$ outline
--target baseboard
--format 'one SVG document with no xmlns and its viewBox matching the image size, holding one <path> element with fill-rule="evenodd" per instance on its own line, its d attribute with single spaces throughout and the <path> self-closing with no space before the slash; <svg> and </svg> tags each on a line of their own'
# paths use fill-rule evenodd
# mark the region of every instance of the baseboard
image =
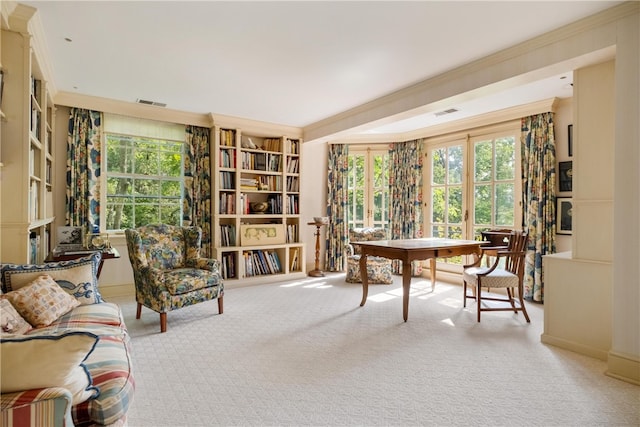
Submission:
<svg viewBox="0 0 640 427">
<path fill-rule="evenodd" d="M 605 361 L 608 361 L 608 352 L 603 350 L 581 344 L 552 336 L 544 333 L 541 336 L 541 342 L 568 350 L 591 357 Z"/>
<path fill-rule="evenodd" d="M 129 297 L 135 298 L 135 288 L 133 283 L 124 283 L 126 284 L 102 285 L 99 288 L 100 293 L 104 299 L 108 301 L 112 297 Z"/>
<path fill-rule="evenodd" d="M 608 368 L 605 374 L 614 378 L 637 385 L 640 385 L 640 360 L 639 358 L 610 351 L 608 355 Z"/>
</svg>

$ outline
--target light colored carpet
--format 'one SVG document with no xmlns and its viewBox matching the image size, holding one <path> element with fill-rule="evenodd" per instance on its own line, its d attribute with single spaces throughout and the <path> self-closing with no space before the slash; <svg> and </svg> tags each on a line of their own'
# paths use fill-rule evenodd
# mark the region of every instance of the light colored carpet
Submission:
<svg viewBox="0 0 640 427">
<path fill-rule="evenodd" d="M 533 323 L 527 324 L 522 315 L 509 312 L 483 313 L 481 324 L 476 323 L 475 307 L 462 308 L 462 287 L 439 282 L 433 294 L 428 280 L 413 279 L 408 322 L 402 322 L 401 278 L 396 277 L 394 285 L 371 285 L 367 305 L 360 307 L 361 285 L 344 283 L 344 273 L 327 277 L 225 290 L 225 314 L 218 315 L 215 301 L 168 313 L 168 333 L 159 334 L 159 314 L 143 308 L 142 319 L 136 320 L 133 299 L 112 298 L 122 306 L 132 339 L 136 394 L 128 417 L 130 426 L 408 426 L 453 425 L 558 426 L 640 426 L 640 387 L 605 376 L 605 362 L 542 344 L 543 306 L 531 303 L 527 305 Z"/>
</svg>

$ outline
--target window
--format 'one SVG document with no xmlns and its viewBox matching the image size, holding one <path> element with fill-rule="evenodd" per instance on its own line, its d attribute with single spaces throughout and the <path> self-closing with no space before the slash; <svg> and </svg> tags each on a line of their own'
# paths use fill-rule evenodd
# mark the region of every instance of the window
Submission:
<svg viewBox="0 0 640 427">
<path fill-rule="evenodd" d="M 480 239 L 481 231 L 494 228 L 516 229 L 521 227 L 522 208 L 521 208 L 520 155 L 517 142 L 518 129 L 501 129 L 496 133 L 473 136 L 463 139 L 457 138 L 430 144 L 428 150 L 429 154 L 430 196 L 431 206 L 429 224 L 432 236 L 460 239 Z M 462 262 L 461 257 L 438 259 L 440 269 L 447 264 L 459 266 Z"/>
<path fill-rule="evenodd" d="M 153 130 L 155 122 L 146 123 L 153 131 L 135 126 L 133 131 L 143 134 L 142 136 L 129 133 L 115 132 L 114 129 L 121 130 L 123 126 L 108 125 L 109 122 L 105 116 L 105 146 L 106 194 L 103 206 L 102 220 L 107 231 L 116 231 L 152 223 L 181 225 L 184 187 L 184 126 L 172 135 L 161 131 L 162 126 Z M 183 136 L 181 140 L 168 138 L 175 138 L 179 135 Z M 124 123 L 131 119 L 124 118 Z M 122 120 L 117 123 L 122 125 Z"/>
<path fill-rule="evenodd" d="M 349 228 L 374 227 L 386 227 L 389 221 L 389 155 L 387 149 L 383 149 L 360 147 L 350 147 L 348 166 L 348 190 L 347 223 Z"/>
</svg>

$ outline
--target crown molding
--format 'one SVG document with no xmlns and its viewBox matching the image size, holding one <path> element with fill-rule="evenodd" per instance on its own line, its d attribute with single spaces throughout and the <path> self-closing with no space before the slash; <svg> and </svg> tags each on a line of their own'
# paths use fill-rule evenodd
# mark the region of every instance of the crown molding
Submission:
<svg viewBox="0 0 640 427">
<path fill-rule="evenodd" d="M 63 91 L 55 94 L 54 101 L 55 105 L 60 105 L 83 108 L 140 118 L 189 125 L 195 125 L 209 128 L 213 126 L 212 118 L 210 114 L 193 113 L 170 109 L 162 107 L 135 103 L 73 93 Z"/>
</svg>

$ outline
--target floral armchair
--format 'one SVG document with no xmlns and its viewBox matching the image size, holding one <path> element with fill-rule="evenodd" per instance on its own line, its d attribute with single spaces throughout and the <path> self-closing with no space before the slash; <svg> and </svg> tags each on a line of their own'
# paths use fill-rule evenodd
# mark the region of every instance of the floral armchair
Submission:
<svg viewBox="0 0 640 427">
<path fill-rule="evenodd" d="M 392 273 L 392 261 L 386 258 L 374 256 L 367 256 L 367 272 L 368 282 L 374 284 L 390 284 L 393 282 Z M 360 257 L 360 250 L 358 246 L 348 243 L 346 248 L 347 268 L 346 281 L 352 283 L 361 283 L 362 281 L 359 263 Z M 384 228 L 357 228 L 349 230 L 349 242 L 386 240 L 388 239 L 387 232 Z"/>
<path fill-rule="evenodd" d="M 223 313 L 223 284 L 218 260 L 200 257 L 200 249 L 202 233 L 200 227 L 185 227 L 160 224 L 156 224 L 125 230 L 129 257 L 133 270 L 136 293 L 137 308 L 136 319 L 140 318 L 142 305 L 161 314 L 160 315 L 161 332 L 167 332 L 167 312 L 217 298 L 219 315 Z"/>
</svg>

